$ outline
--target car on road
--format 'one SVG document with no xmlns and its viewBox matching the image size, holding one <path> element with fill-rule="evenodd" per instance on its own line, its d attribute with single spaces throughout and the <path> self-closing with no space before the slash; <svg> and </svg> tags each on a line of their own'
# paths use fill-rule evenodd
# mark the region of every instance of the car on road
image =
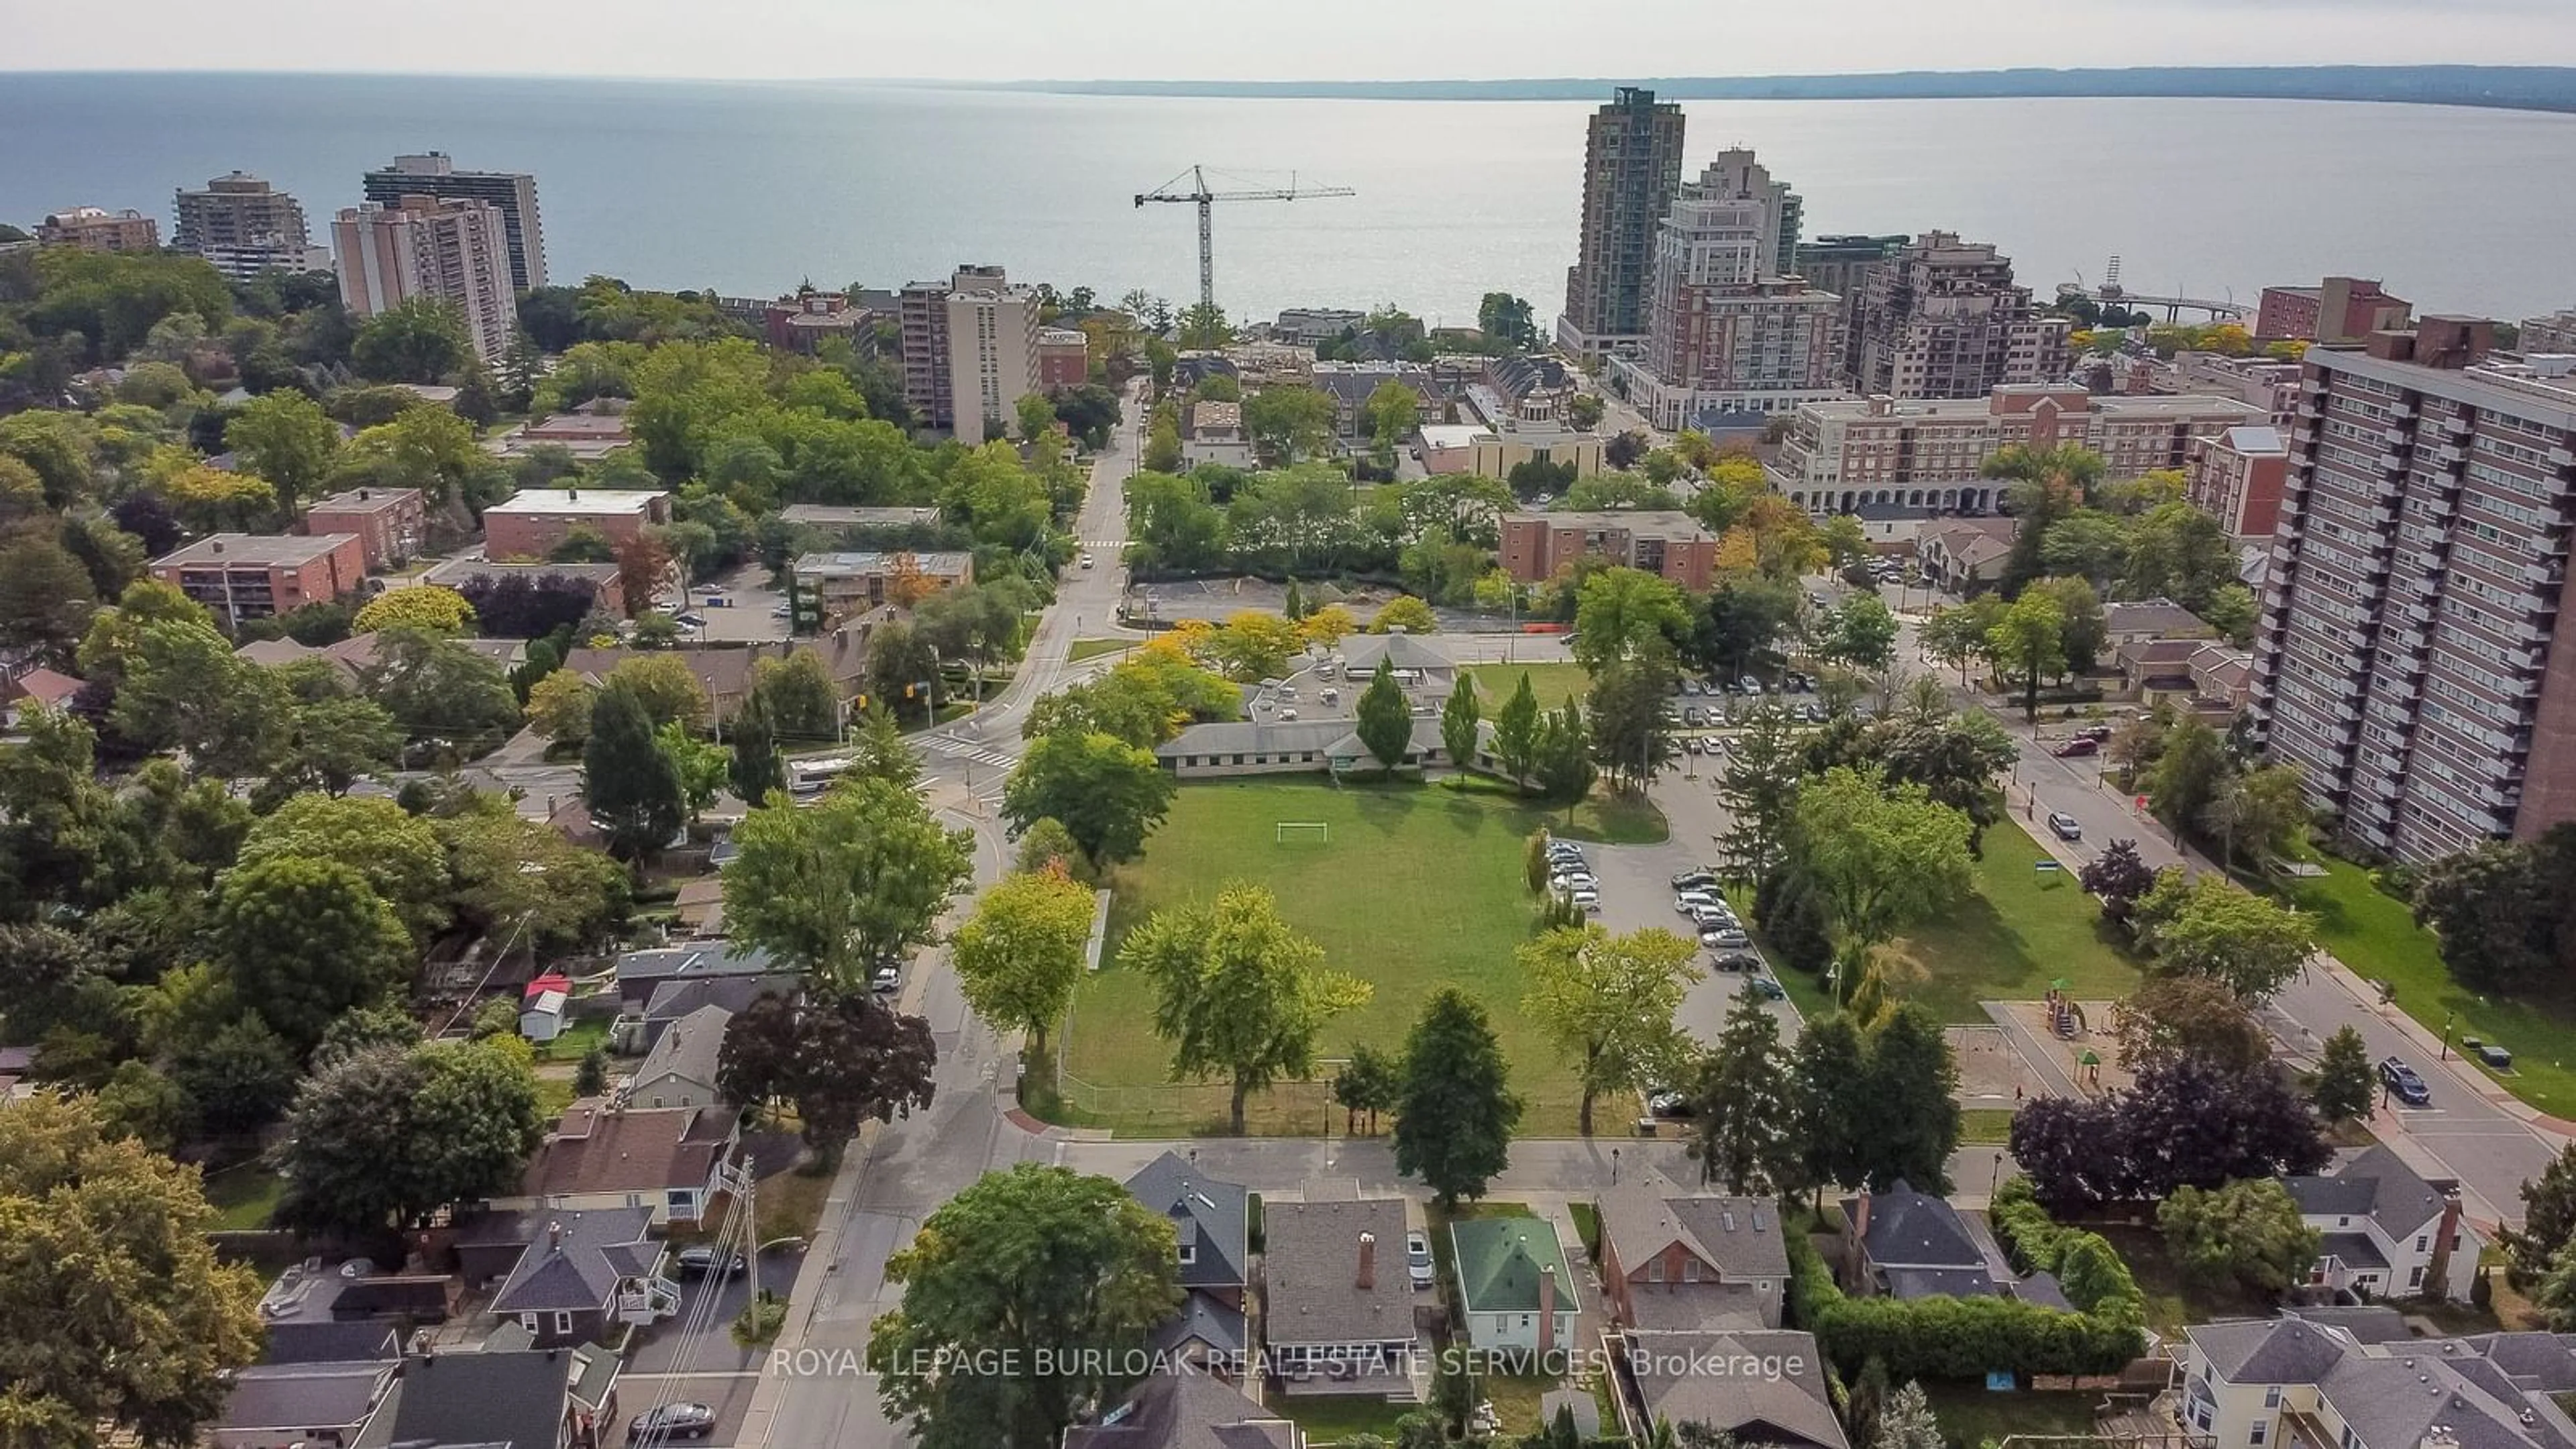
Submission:
<svg viewBox="0 0 2576 1449">
<path fill-rule="evenodd" d="M 675 1256 L 675 1265 L 684 1277 L 697 1279 L 718 1271 L 720 1254 L 716 1248 L 701 1244 L 682 1248 Z M 729 1276 L 742 1272 L 747 1265 L 743 1255 L 736 1251 L 723 1266 L 723 1276 Z"/>
<path fill-rule="evenodd" d="M 901 966 L 897 963 L 880 963 L 872 972 L 869 985 L 872 992 L 881 995 L 893 993 L 899 989 L 901 982 Z"/>
<path fill-rule="evenodd" d="M 1686 891 L 1696 889 L 1713 889 L 1718 883 L 1714 873 L 1705 869 L 1694 869 L 1675 874 L 1669 882 L 1675 891 Z"/>
<path fill-rule="evenodd" d="M 1079 568 L 1087 570 L 1094 568 L 1094 556 L 1086 551 L 1079 557 Z"/>
<path fill-rule="evenodd" d="M 2086 757 L 2098 754 L 2101 747 L 2100 741 L 2087 736 L 2080 735 L 2060 743 L 2052 750 L 2052 754 L 2061 758 Z"/>
<path fill-rule="evenodd" d="M 2048 828 L 2063 841 L 2076 842 L 2082 840 L 2082 830 L 2079 820 L 2064 811 L 2052 811 L 2047 820 Z"/>
<path fill-rule="evenodd" d="M 1776 980 L 1767 976 L 1754 976 L 1747 981 L 1747 989 L 1760 999 L 1774 1001 L 1785 1000 L 1786 996 L 1785 988 Z"/>
<path fill-rule="evenodd" d="M 650 1439 L 663 1440 L 680 1437 L 702 1439 L 712 1435 L 718 1422 L 714 1411 L 708 1404 L 692 1402 L 676 1402 L 657 1406 L 635 1417 L 630 1423 L 628 1437 L 630 1442 Z"/>
<path fill-rule="evenodd" d="M 2379 1062 L 2377 1068 L 2378 1077 L 2396 1099 L 2411 1106 L 2428 1106 L 2431 1096 L 2429 1087 L 2415 1070 L 2400 1058 L 2390 1057 Z"/>
<path fill-rule="evenodd" d="M 1715 955 L 1712 962 L 1713 969 L 1723 972 L 1755 972 L 1760 970 L 1763 964 L 1760 957 L 1748 951 L 1738 950 L 1720 950 Z"/>
<path fill-rule="evenodd" d="M 1406 1259 L 1408 1275 L 1412 1288 L 1425 1289 L 1432 1285 L 1434 1278 L 1433 1256 L 1427 1234 L 1414 1230 L 1406 1235 Z"/>
<path fill-rule="evenodd" d="M 693 611 L 682 611 L 671 616 L 674 623 L 687 628 L 704 628 L 707 622 L 704 616 Z"/>
</svg>

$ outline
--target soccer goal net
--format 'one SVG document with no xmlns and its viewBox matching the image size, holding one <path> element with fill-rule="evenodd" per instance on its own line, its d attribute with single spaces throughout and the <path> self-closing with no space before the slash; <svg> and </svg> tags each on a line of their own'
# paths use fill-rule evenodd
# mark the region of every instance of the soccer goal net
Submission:
<svg viewBox="0 0 2576 1449">
<path fill-rule="evenodd" d="M 1305 840 L 1320 843 L 1329 843 L 1329 823 L 1310 821 L 1303 822 L 1282 821 L 1275 824 L 1275 843 L 1284 843 L 1294 840 Z"/>
</svg>

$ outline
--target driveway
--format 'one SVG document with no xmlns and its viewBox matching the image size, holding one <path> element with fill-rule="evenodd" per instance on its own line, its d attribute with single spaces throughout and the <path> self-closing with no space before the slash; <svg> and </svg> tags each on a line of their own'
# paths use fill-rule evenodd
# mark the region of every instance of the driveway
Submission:
<svg viewBox="0 0 2576 1449">
<path fill-rule="evenodd" d="M 751 1286 L 748 1273 L 721 1279 L 710 1277 L 681 1280 L 682 1312 L 653 1326 L 642 1335 L 627 1360 L 630 1373 L 695 1375 L 756 1370 L 764 1350 L 735 1345 L 728 1330 L 750 1302 Z M 774 1294 L 785 1294 L 803 1266 L 802 1248 L 763 1253 L 759 1263 L 761 1285 Z M 715 1299 L 708 1329 L 694 1345 L 685 1342 L 685 1328 L 709 1297 Z"/>
</svg>

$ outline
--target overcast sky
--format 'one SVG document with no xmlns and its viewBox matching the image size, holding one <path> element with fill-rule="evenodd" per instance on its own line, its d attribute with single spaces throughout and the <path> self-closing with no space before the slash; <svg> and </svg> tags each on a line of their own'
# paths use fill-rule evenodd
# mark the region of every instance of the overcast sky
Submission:
<svg viewBox="0 0 2576 1449">
<path fill-rule="evenodd" d="M 567 74 L 718 78 L 1169 79 L 1415 79 L 1790 74 L 2040 65 L 2427 63 L 2576 64 L 2576 0 L 1811 0 L 1761 6 L 1706 0 L 681 0 L 242 0 L 228 5 L 195 0 L 0 0 L 0 69 L 217 69 Z"/>
</svg>

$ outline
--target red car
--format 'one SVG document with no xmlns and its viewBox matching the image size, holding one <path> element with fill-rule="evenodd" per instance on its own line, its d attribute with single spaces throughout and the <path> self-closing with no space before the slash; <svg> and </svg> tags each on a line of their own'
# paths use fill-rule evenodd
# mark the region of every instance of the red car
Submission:
<svg viewBox="0 0 2576 1449">
<path fill-rule="evenodd" d="M 2083 757 L 2097 754 L 2101 746 L 2098 740 L 2088 737 L 2077 737 L 2066 741 L 2055 748 L 2052 753 L 2059 757 Z"/>
</svg>

